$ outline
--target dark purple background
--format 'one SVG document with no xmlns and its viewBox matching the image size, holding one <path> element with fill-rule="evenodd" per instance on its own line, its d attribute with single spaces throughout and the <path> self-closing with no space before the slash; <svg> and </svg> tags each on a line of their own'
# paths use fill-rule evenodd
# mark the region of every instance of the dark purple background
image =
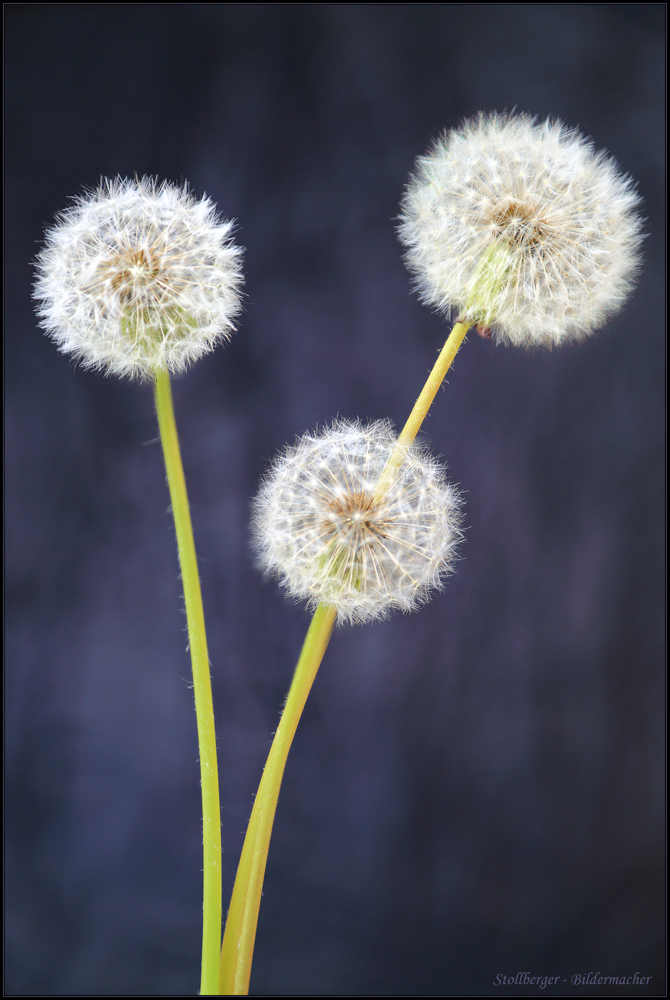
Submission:
<svg viewBox="0 0 670 1000">
<path fill-rule="evenodd" d="M 10 994 L 196 994 L 200 980 L 201 836 L 196 733 L 177 559 L 150 387 L 76 369 L 37 328 L 30 300 L 32 265 L 44 227 L 71 196 L 103 176 L 146 174 L 190 183 L 238 222 L 238 242 L 245 247 L 246 300 L 238 334 L 173 385 L 208 622 L 221 769 L 224 895 L 227 903 L 255 788 L 309 618 L 255 571 L 247 542 L 250 498 L 270 456 L 286 442 L 335 416 L 404 420 L 449 329 L 411 294 L 393 223 L 409 170 L 437 132 L 480 110 L 515 108 L 577 125 L 637 178 L 647 220 L 644 265 L 637 291 L 622 313 L 587 342 L 551 352 L 524 353 L 469 336 L 424 428 L 466 495 L 466 537 L 457 574 L 420 614 L 335 632 L 290 755 L 270 853 L 251 984 L 254 994 L 487 995 L 552 992 L 493 986 L 497 973 L 652 975 L 648 988 L 552 988 L 555 994 L 660 995 L 664 990 L 663 662 L 664 658 L 664 4 L 138 4 L 7 4 L 5 9 L 6 161 L 6 992 Z"/>
</svg>

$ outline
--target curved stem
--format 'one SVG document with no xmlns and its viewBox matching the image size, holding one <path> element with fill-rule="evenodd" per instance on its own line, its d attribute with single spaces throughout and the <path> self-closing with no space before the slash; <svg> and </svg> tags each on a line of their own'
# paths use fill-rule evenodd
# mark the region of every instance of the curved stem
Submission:
<svg viewBox="0 0 670 1000">
<path fill-rule="evenodd" d="M 175 526 L 185 602 L 192 667 L 200 761 L 203 810 L 203 938 L 202 942 L 201 995 L 218 995 L 218 971 L 221 928 L 222 891 L 221 884 L 221 832 L 217 756 L 212 695 L 202 599 L 188 500 L 174 415 L 169 375 L 166 371 L 157 371 L 155 386 L 155 400 Z"/>
<path fill-rule="evenodd" d="M 312 620 L 294 676 L 282 717 L 274 739 L 252 812 L 243 847 L 228 915 L 221 954 L 220 991 L 221 995 L 247 995 L 266 861 L 280 786 L 289 749 L 308 695 L 332 633 L 337 613 L 335 608 L 319 605 Z M 411 413 L 381 476 L 376 492 L 379 496 L 387 489 L 408 445 L 413 441 L 469 328 L 465 323 L 457 322 L 445 344 Z"/>
<path fill-rule="evenodd" d="M 241 856 L 227 920 L 221 956 L 220 991 L 221 995 L 247 995 L 267 856 L 280 787 L 289 750 L 306 701 L 332 633 L 337 613 L 335 608 L 319 604 L 314 614 L 295 672 L 281 719 L 270 752 L 255 801 Z"/>
</svg>

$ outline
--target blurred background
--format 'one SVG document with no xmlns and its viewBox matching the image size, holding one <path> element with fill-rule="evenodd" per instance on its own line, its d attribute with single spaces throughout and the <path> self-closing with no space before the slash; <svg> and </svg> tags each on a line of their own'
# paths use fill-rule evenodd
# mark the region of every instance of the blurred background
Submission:
<svg viewBox="0 0 670 1000">
<path fill-rule="evenodd" d="M 6 995 L 195 995 L 199 985 L 202 862 L 198 751 L 176 548 L 150 386 L 83 372 L 38 330 L 31 303 L 32 263 L 55 212 L 102 176 L 147 174 L 189 184 L 237 222 L 237 242 L 245 248 L 245 306 L 236 336 L 173 383 L 201 574 L 212 668 L 221 775 L 224 903 L 227 907 L 250 807 L 310 616 L 255 570 L 248 544 L 249 501 L 274 451 L 334 417 L 391 418 L 400 429 L 449 330 L 444 320 L 417 302 L 395 233 L 399 202 L 413 163 L 439 132 L 480 111 L 515 109 L 577 126 L 638 180 L 647 235 L 638 289 L 621 314 L 586 342 L 552 351 L 520 352 L 470 335 L 431 411 L 424 434 L 466 496 L 466 536 L 457 573 L 423 611 L 371 626 L 339 628 L 328 649 L 290 755 L 270 851 L 251 985 L 255 995 L 524 995 L 544 991 L 495 985 L 497 975 L 559 975 L 555 993 L 586 995 L 569 980 L 584 973 L 653 976 L 645 987 L 588 987 L 588 994 L 664 994 L 664 292 L 665 4 L 5 4 L 5 542 L 5 809 Z"/>
</svg>

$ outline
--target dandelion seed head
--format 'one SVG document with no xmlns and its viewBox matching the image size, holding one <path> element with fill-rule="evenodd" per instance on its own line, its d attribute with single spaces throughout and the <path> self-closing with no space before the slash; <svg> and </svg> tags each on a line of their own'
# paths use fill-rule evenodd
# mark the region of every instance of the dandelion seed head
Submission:
<svg viewBox="0 0 670 1000">
<path fill-rule="evenodd" d="M 440 589 L 453 567 L 456 546 L 460 538 L 459 494 L 446 480 L 445 469 L 417 442 L 407 448 L 388 488 L 380 495 L 376 489 L 396 442 L 396 436 L 389 422 L 380 421 L 365 425 L 340 419 L 320 433 L 306 434 L 276 457 L 264 479 L 253 506 L 253 538 L 260 568 L 278 578 L 291 596 L 306 600 L 312 608 L 322 602 L 337 607 L 339 622 L 359 623 L 387 617 L 394 610 L 411 611 L 428 600 L 431 589 Z"/>
<path fill-rule="evenodd" d="M 232 223 L 218 218 L 215 206 L 208 198 L 196 199 L 187 187 L 146 178 L 103 180 L 98 188 L 74 199 L 72 206 L 59 215 L 56 223 L 46 234 L 44 247 L 38 256 L 34 296 L 41 325 L 63 352 L 71 354 L 85 366 L 121 376 L 151 378 L 158 368 L 177 373 L 231 335 L 240 306 L 241 250 L 231 241 Z"/>
<path fill-rule="evenodd" d="M 420 157 L 402 201 L 399 236 L 407 248 L 406 261 L 423 301 L 480 328 L 490 327 L 496 340 L 520 346 L 558 344 L 587 336 L 624 303 L 632 288 L 639 265 L 642 221 L 636 211 L 640 201 L 631 178 L 620 173 L 612 160 L 577 132 L 552 119 L 539 124 L 528 115 L 483 114 L 444 134 L 425 157 Z"/>
</svg>

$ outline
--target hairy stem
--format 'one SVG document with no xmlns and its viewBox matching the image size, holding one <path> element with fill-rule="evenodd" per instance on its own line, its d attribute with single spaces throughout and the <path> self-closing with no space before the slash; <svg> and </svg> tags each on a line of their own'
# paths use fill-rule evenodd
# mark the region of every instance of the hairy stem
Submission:
<svg viewBox="0 0 670 1000">
<path fill-rule="evenodd" d="M 247 995 L 267 856 L 280 787 L 289 750 L 308 695 L 331 636 L 337 614 L 336 608 L 319 605 L 314 614 L 293 679 L 284 711 L 272 745 L 252 812 L 243 847 L 228 915 L 221 954 L 220 991 L 221 995 Z M 469 328 L 467 324 L 457 321 L 414 407 L 383 472 L 376 492 L 379 496 L 386 490 L 407 447 L 414 439 Z"/>
<path fill-rule="evenodd" d="M 337 613 L 335 608 L 319 605 L 314 614 L 295 672 L 284 709 L 268 758 L 255 801 L 239 865 L 227 920 L 221 956 L 220 991 L 222 995 L 248 995 L 248 989 L 265 868 L 278 797 L 287 757 L 305 704 L 332 633 Z"/>
<path fill-rule="evenodd" d="M 192 667 L 200 761 L 203 810 L 203 927 L 201 981 L 200 995 L 218 995 L 218 973 L 221 932 L 222 891 L 221 884 L 221 831 L 217 758 L 212 693 L 201 591 L 187 494 L 173 409 L 171 389 L 168 372 L 159 370 L 156 374 L 155 400 L 175 526 L 185 602 Z"/>
<path fill-rule="evenodd" d="M 413 442 L 448 371 L 469 329 L 469 325 L 458 321 L 454 326 L 421 392 L 399 437 L 396 445 L 381 476 L 375 492 L 379 498 L 388 490 L 396 469 L 402 458 L 407 447 Z"/>
</svg>

